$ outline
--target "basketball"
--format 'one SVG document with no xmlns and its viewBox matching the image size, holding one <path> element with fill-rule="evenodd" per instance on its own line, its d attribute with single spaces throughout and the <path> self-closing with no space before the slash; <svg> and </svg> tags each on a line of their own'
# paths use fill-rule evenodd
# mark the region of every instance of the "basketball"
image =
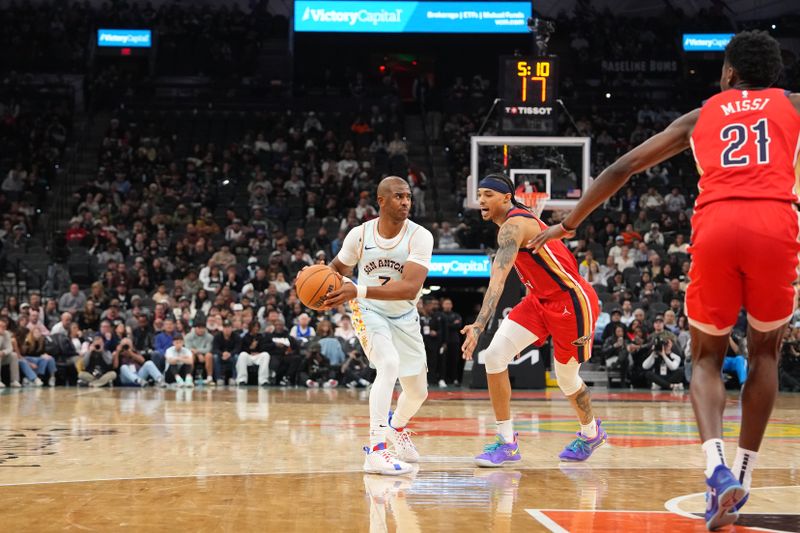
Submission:
<svg viewBox="0 0 800 533">
<path fill-rule="evenodd" d="M 305 306 L 315 310 L 320 310 L 324 304 L 324 299 L 327 294 L 340 288 L 341 282 L 334 272 L 326 265 L 314 265 L 304 269 L 298 274 L 295 283 L 298 297 Z"/>
</svg>

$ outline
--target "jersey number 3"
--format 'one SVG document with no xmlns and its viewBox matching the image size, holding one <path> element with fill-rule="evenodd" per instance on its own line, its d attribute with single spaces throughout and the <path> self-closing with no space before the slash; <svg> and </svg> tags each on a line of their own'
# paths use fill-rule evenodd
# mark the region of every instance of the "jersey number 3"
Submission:
<svg viewBox="0 0 800 533">
<path fill-rule="evenodd" d="M 767 118 L 763 118 L 748 128 L 745 124 L 738 123 L 730 124 L 721 130 L 720 135 L 721 140 L 729 143 L 723 151 L 721 155 L 721 167 L 735 167 L 746 166 L 750 164 L 750 157 L 745 154 L 738 155 L 736 154 L 748 140 L 749 131 L 753 131 L 756 135 L 755 140 L 757 147 L 757 164 L 762 165 L 769 163 L 769 156 L 768 147 L 771 140 L 768 133 Z"/>
</svg>

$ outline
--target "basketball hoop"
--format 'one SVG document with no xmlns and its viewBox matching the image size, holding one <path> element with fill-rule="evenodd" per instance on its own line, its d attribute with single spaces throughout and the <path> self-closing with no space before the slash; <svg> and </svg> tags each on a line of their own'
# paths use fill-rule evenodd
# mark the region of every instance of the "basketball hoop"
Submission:
<svg viewBox="0 0 800 533">
<path fill-rule="evenodd" d="M 534 191 L 527 192 L 518 190 L 515 194 L 515 198 L 530 208 L 537 217 L 540 217 L 549 198 L 549 193 Z"/>
</svg>

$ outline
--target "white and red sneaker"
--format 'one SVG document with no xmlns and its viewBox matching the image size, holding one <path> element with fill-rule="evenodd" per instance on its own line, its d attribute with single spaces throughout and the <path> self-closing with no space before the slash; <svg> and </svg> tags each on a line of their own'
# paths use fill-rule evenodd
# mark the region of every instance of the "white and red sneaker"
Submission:
<svg viewBox="0 0 800 533">
<path fill-rule="evenodd" d="M 411 465 L 398 459 L 394 453 L 388 450 L 385 443 L 380 443 L 373 447 L 363 447 L 366 454 L 363 468 L 365 472 L 374 474 L 389 475 L 401 475 L 410 473 L 414 470 Z"/>
<path fill-rule="evenodd" d="M 416 447 L 413 443 L 410 437 L 411 432 L 404 427 L 396 428 L 392 426 L 392 420 L 393 412 L 390 411 L 388 419 L 388 427 L 386 431 L 387 440 L 391 443 L 394 448 L 398 458 L 403 461 L 409 463 L 415 463 L 419 462 L 420 455 Z"/>
</svg>

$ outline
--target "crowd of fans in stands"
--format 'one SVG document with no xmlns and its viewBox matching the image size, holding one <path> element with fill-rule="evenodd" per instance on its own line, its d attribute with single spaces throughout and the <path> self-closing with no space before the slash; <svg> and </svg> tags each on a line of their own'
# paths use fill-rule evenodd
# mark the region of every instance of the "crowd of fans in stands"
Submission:
<svg viewBox="0 0 800 533">
<path fill-rule="evenodd" d="M 62 161 L 72 127 L 72 110 L 69 101 L 57 96 L 49 96 L 46 90 L 28 85 L 23 79 L 9 79 L 7 84 L 0 90 L 0 157 L 3 173 L 0 177 L 0 268 L 4 253 L 9 249 L 23 248 L 27 237 L 35 228 L 39 214 L 46 205 L 48 190 L 58 174 L 59 165 Z"/>
<path fill-rule="evenodd" d="M 331 116 L 310 112 L 302 114 L 275 113 L 263 118 L 264 130 L 248 133 L 238 142 L 218 147 L 212 143 L 179 148 L 175 133 L 132 116 L 112 119 L 101 143 L 98 176 L 75 193 L 75 212 L 64 238 L 74 257 L 86 255 L 91 284 L 83 288 L 74 282 L 60 297 L 43 300 L 37 294 L 22 304 L 12 295 L 1 310 L 24 381 L 10 375 L 10 383 L 54 384 L 56 368 L 66 381 L 90 386 L 168 384 L 193 387 L 198 378 L 208 385 L 257 384 L 366 387 L 374 376 L 356 340 L 354 328 L 344 308 L 308 315 L 290 284 L 301 269 L 315 262 L 327 262 L 337 253 L 348 230 L 377 215 L 374 196 L 377 179 L 390 172 L 402 174 L 408 170 L 407 143 L 393 127 L 399 124 L 391 109 L 370 109 L 370 118 Z M 446 374 L 452 384 L 461 378 L 453 368 Z M 453 247 L 446 232 L 442 244 Z M 452 302 L 443 314 L 452 318 Z M 428 332 L 436 336 L 438 321 Z"/>
</svg>

